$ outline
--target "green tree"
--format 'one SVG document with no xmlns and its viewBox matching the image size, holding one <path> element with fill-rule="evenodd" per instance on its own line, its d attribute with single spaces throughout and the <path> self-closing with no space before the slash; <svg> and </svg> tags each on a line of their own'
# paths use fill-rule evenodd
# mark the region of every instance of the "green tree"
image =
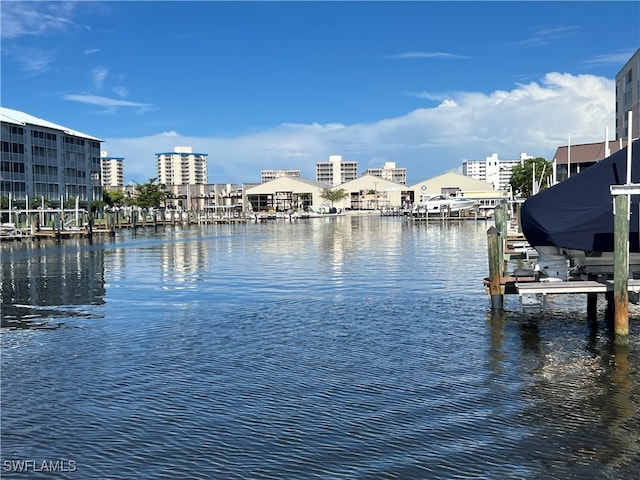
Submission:
<svg viewBox="0 0 640 480">
<path fill-rule="evenodd" d="M 128 199 L 124 192 L 120 190 L 103 190 L 103 200 L 105 205 L 112 206 L 122 206 L 128 203 Z"/>
<path fill-rule="evenodd" d="M 320 196 L 324 199 L 330 202 L 332 206 L 337 202 L 347 197 L 350 194 L 342 188 L 334 190 L 330 188 L 325 188 Z"/>
<path fill-rule="evenodd" d="M 159 183 L 157 178 L 151 178 L 146 184 L 136 184 L 134 188 L 135 190 L 135 194 L 132 201 L 132 204 L 141 208 L 156 208 L 163 204 L 168 194 L 165 185 Z"/>
<path fill-rule="evenodd" d="M 9 207 L 9 196 L 3 195 L 1 196 L 0 197 L 0 208 L 3 209 L 8 209 Z"/>
<path fill-rule="evenodd" d="M 536 190 L 539 191 L 549 187 L 549 178 L 552 174 L 553 167 L 551 162 L 541 157 L 526 160 L 522 163 L 513 167 L 510 182 L 513 194 L 525 198 L 531 196 L 534 192 L 534 181 L 536 186 Z"/>
</svg>

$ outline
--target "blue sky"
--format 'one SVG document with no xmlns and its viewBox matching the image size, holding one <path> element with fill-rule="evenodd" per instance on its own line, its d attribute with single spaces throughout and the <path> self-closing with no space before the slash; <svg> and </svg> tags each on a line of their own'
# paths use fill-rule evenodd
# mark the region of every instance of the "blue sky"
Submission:
<svg viewBox="0 0 640 480">
<path fill-rule="evenodd" d="M 559 145 L 601 141 L 608 127 L 610 139 L 615 136 L 615 76 L 640 45 L 640 2 L 338 2 L 183 2 L 155 1 L 133 2 L 22 2 L 4 0 L 0 3 L 2 52 L 0 104 L 103 139 L 107 154 L 125 158 L 125 182 L 144 182 L 155 176 L 155 154 L 185 145 L 207 154 L 210 183 L 259 182 L 261 169 L 298 168 L 304 178 L 315 178 L 315 163 L 335 154 L 358 162 L 359 171 L 391 161 L 406 169 L 409 184 L 460 168 L 463 161 L 482 159 L 496 152 L 502 160 L 518 158 L 521 152 L 550 159 Z"/>
</svg>

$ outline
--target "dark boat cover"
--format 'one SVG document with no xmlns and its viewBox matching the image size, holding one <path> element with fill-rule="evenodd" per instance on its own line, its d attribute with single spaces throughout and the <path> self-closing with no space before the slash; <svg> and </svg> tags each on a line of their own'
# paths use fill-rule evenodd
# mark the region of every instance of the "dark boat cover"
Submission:
<svg viewBox="0 0 640 480">
<path fill-rule="evenodd" d="M 553 246 L 570 249 L 600 252 L 614 252 L 614 230 L 613 197 L 610 191 L 610 185 L 621 185 L 626 183 L 627 159 L 627 148 L 624 148 L 570 178 L 527 199 L 521 207 L 521 223 L 522 231 L 529 244 L 533 246 Z M 630 252 L 640 252 L 639 238 L 639 209 L 640 195 L 632 195 L 631 200 L 631 215 L 629 225 Z M 632 144 L 632 183 L 640 183 L 640 141 L 636 140 Z"/>
</svg>

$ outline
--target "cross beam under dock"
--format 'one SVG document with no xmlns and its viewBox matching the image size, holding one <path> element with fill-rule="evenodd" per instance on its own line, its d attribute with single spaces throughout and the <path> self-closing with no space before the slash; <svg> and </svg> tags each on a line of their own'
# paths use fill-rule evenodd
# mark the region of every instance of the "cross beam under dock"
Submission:
<svg viewBox="0 0 640 480">
<path fill-rule="evenodd" d="M 514 282 L 518 295 L 529 294 L 563 294 L 602 293 L 613 292 L 614 283 L 611 279 L 605 282 L 591 281 L 568 281 L 546 282 L 528 282 L 524 283 Z M 630 280 L 628 282 L 628 291 L 634 293 L 640 293 L 640 280 Z"/>
</svg>

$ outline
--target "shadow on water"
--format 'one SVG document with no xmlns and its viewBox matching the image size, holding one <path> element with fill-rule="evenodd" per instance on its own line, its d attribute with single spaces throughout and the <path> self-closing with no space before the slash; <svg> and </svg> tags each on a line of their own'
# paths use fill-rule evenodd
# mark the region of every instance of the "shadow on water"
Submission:
<svg viewBox="0 0 640 480">
<path fill-rule="evenodd" d="M 537 463 L 539 472 L 553 478 L 591 478 L 595 467 L 601 472 L 600 478 L 633 478 L 628 472 L 640 466 L 640 447 L 638 415 L 640 392 L 632 374 L 632 367 L 639 359 L 638 341 L 634 338 L 630 344 L 622 345 L 617 342 L 606 313 L 599 319 L 590 320 L 546 312 L 535 315 L 491 310 L 487 315 L 487 323 L 490 340 L 489 354 L 491 370 L 498 376 L 503 376 L 506 365 L 518 365 L 519 393 L 525 404 L 520 421 L 530 430 L 520 446 L 527 462 Z M 519 345 L 519 349 L 507 348 L 506 344 Z"/>
</svg>

